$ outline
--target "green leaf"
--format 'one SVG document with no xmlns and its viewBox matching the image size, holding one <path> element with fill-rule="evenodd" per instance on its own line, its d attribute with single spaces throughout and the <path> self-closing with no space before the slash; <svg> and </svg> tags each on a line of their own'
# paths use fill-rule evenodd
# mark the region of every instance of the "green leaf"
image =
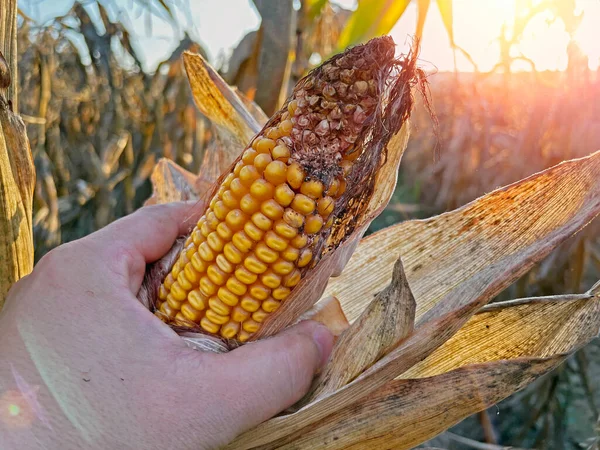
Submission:
<svg viewBox="0 0 600 450">
<path fill-rule="evenodd" d="M 349 46 L 354 45 L 380 35 L 387 34 L 396 23 L 405 11 L 411 0 L 360 0 L 357 9 L 351 16 L 341 34 L 338 44 L 338 48 L 343 49 Z"/>
<path fill-rule="evenodd" d="M 453 46 L 455 45 L 454 41 L 453 28 L 453 0 L 437 0 L 437 4 L 445 27 L 447 31 L 450 41 Z"/>
</svg>

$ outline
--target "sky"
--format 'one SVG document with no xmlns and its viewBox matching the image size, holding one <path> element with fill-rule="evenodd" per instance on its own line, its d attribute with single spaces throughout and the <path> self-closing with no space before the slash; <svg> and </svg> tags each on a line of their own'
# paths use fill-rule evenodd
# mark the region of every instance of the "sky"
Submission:
<svg viewBox="0 0 600 450">
<path fill-rule="evenodd" d="M 247 32 L 258 28 L 261 20 L 250 0 L 175 0 L 181 3 L 187 1 L 189 11 L 180 13 L 178 23 L 203 45 L 212 61 L 218 61 L 226 57 Z M 454 0 L 454 26 L 456 43 L 468 52 L 482 71 L 490 71 L 499 60 L 498 38 L 503 23 L 513 21 L 515 0 Z M 567 63 L 566 49 L 569 38 L 561 21 L 548 24 L 548 16 L 538 16 L 528 27 L 520 44 L 513 50 L 515 55 L 522 54 L 535 62 L 537 70 L 565 70 Z M 168 22 L 154 17 L 149 28 L 147 16 L 141 15 L 134 0 L 112 0 L 113 4 L 129 12 L 130 26 L 137 38 L 137 46 L 142 52 L 146 69 L 151 70 L 177 46 L 181 31 L 174 30 Z M 453 52 L 436 5 L 433 1 L 425 25 L 422 44 L 421 59 L 440 71 L 454 70 Z M 577 8 L 585 14 L 575 37 L 583 52 L 588 56 L 590 69 L 596 70 L 600 64 L 600 41 L 597 28 L 600 21 L 600 0 L 577 0 Z M 65 13 L 73 4 L 73 0 L 20 0 L 19 5 L 30 16 L 42 23 L 57 15 Z M 407 50 L 415 30 L 417 7 L 413 2 L 390 33 L 398 45 L 398 52 Z M 458 70 L 469 71 L 474 70 L 470 62 L 460 54 L 456 57 Z M 349 8 L 355 8 L 356 0 L 336 0 L 337 3 Z M 528 65 L 523 63 L 514 65 L 515 70 L 528 70 Z"/>
</svg>

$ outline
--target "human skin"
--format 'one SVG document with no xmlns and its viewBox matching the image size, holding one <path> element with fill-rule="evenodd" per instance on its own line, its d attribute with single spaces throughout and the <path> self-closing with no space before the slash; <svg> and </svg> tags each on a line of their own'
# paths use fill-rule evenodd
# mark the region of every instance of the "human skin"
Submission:
<svg viewBox="0 0 600 450">
<path fill-rule="evenodd" d="M 308 320 L 271 338 L 243 346 L 226 354 L 205 353 L 188 348 L 179 336 L 144 307 L 136 298 L 147 264 L 158 259 L 168 251 L 177 236 L 189 230 L 198 215 L 198 204 L 177 203 L 144 208 L 80 240 L 60 246 L 42 258 L 31 274 L 13 285 L 0 318 L 0 449 L 197 449 L 215 448 L 231 441 L 235 436 L 269 418 L 296 402 L 308 389 L 314 374 L 330 355 L 333 338 L 324 326 Z"/>
</svg>

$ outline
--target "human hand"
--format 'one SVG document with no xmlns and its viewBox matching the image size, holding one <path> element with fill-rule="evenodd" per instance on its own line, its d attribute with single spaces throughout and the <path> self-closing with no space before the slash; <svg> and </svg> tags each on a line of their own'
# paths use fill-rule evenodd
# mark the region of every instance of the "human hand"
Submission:
<svg viewBox="0 0 600 450">
<path fill-rule="evenodd" d="M 334 339 L 325 327 L 314 322 L 304 322 L 272 338 L 246 345 L 226 354 L 204 353 L 188 348 L 180 337 L 144 307 L 136 298 L 147 264 L 158 259 L 169 250 L 176 237 L 191 228 L 187 220 L 194 212 L 191 204 L 170 204 L 144 208 L 83 239 L 61 246 L 43 257 L 30 275 L 18 282 L 10 291 L 0 321 L 0 448 L 189 449 L 214 448 L 231 441 L 235 436 L 269 418 L 297 401 L 308 389 L 313 375 L 329 356 Z"/>
</svg>

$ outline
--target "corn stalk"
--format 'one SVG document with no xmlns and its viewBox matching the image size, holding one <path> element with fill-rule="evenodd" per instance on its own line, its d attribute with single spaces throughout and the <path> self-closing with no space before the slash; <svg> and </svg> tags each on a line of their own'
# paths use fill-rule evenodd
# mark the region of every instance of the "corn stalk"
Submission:
<svg viewBox="0 0 600 450">
<path fill-rule="evenodd" d="M 2 308 L 6 295 L 12 284 L 32 270 L 33 266 L 32 208 L 32 202 L 35 179 L 35 172 L 25 126 L 17 112 L 17 0 L 0 0 L 0 181 L 0 308 Z"/>
</svg>

